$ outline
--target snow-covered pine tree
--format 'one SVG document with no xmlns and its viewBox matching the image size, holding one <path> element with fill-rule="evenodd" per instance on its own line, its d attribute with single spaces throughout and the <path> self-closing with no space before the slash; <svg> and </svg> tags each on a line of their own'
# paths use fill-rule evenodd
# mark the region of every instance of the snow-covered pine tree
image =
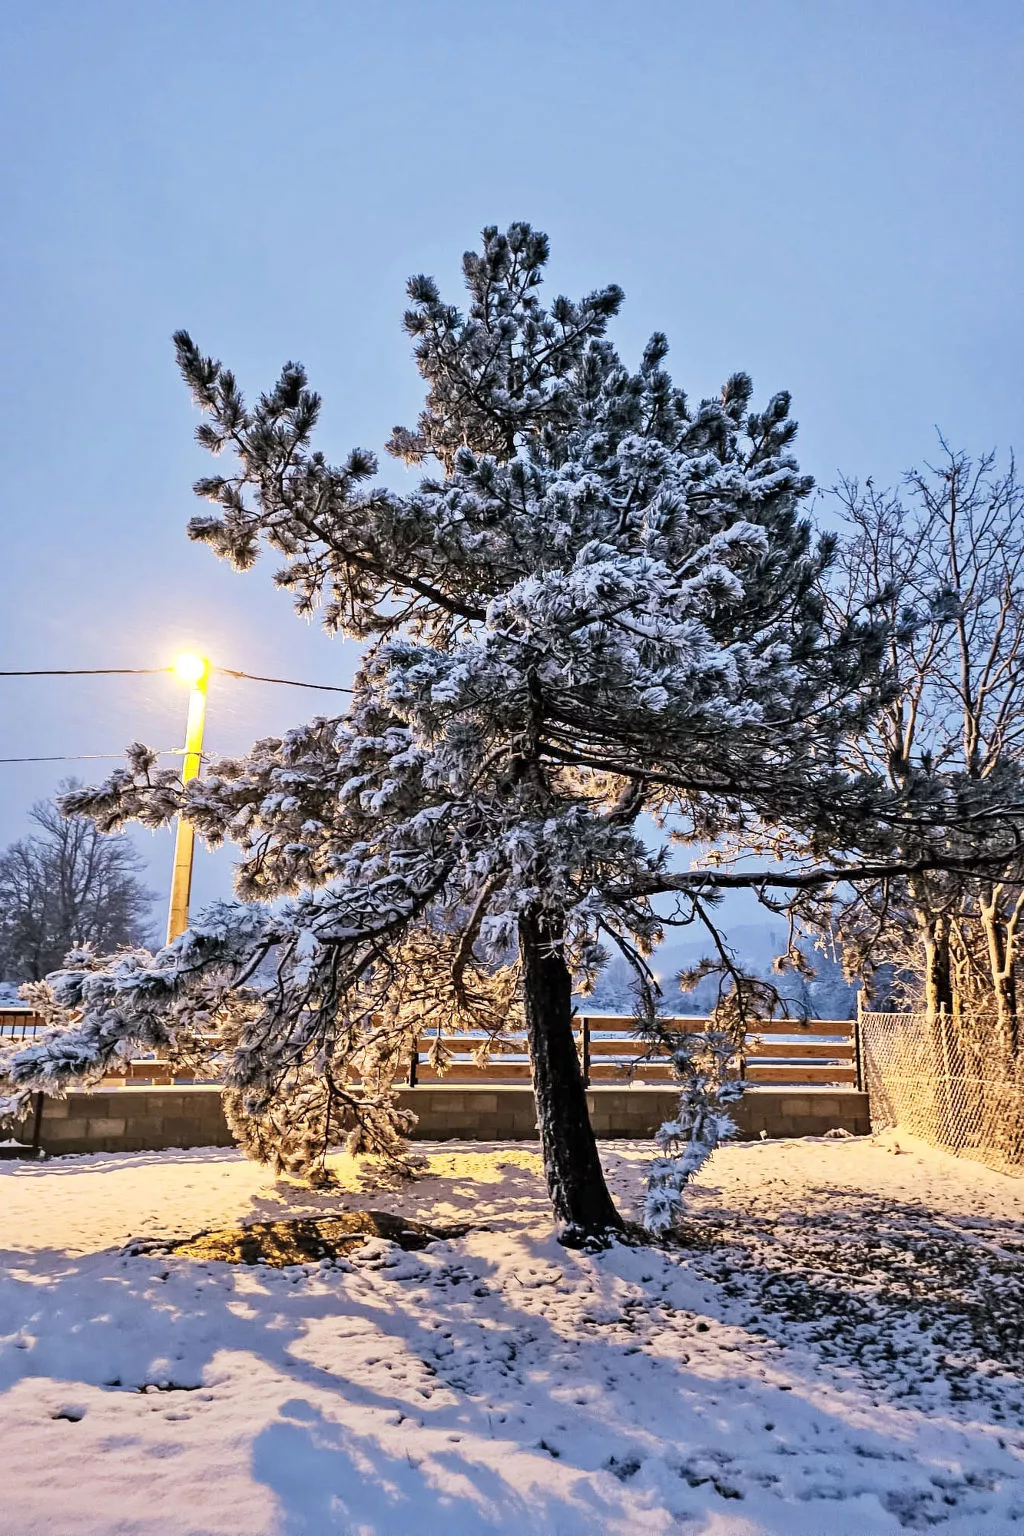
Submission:
<svg viewBox="0 0 1024 1536">
<path fill-rule="evenodd" d="M 669 869 L 670 837 L 693 844 L 742 828 L 745 818 L 834 828 L 861 792 L 835 770 L 837 742 L 858 723 L 880 645 L 869 627 L 827 634 L 818 590 L 831 547 L 798 514 L 811 485 L 789 452 L 796 429 L 785 393 L 751 413 L 751 380 L 737 373 L 717 396 L 692 407 L 663 368 L 668 343 L 656 334 L 632 372 L 604 336 L 623 296 L 615 286 L 543 308 L 539 293 L 548 239 L 520 223 L 463 258 L 469 308 L 445 304 L 432 278 L 413 278 L 405 321 L 428 392 L 416 429 L 395 429 L 387 448 L 424 472 L 410 495 L 374 483 L 375 457 L 359 449 L 337 466 L 312 445 L 320 404 L 299 365 L 287 364 L 274 388 L 248 405 L 232 373 L 178 334 L 179 366 L 205 419 L 198 440 L 231 462 L 195 489 L 217 509 L 192 521 L 188 532 L 244 571 L 266 544 L 285 558 L 275 581 L 293 593 L 297 610 L 367 644 L 345 717 L 315 720 L 183 787 L 140 746 L 107 784 L 72 799 L 106 830 L 132 819 L 159 826 L 183 807 L 207 842 L 239 845 L 238 906 L 217 906 L 165 951 L 84 963 L 53 978 L 54 1007 L 70 1027 L 7 1061 L 8 1078 L 24 1092 L 93 1073 L 133 1043 L 158 1044 L 191 1061 L 215 1048 L 225 1055 L 230 1110 L 244 1146 L 287 1167 L 309 1167 L 344 1127 L 353 1146 L 395 1150 L 402 1125 L 391 1091 L 418 1034 L 434 1029 L 442 1063 L 445 1031 L 456 1021 L 499 1033 L 515 1006 L 525 1014 L 548 1188 L 567 1241 L 619 1225 L 592 1135 L 573 1031 L 572 982 L 587 986 L 615 950 L 636 969 L 641 1013 L 655 1030 L 656 990 L 644 959 L 668 920 L 691 920 L 715 893 L 700 879 L 691 893 Z M 662 843 L 647 847 L 634 826 L 644 811 L 668 828 Z M 675 890 L 670 918 L 658 917 L 651 898 Z"/>
</svg>

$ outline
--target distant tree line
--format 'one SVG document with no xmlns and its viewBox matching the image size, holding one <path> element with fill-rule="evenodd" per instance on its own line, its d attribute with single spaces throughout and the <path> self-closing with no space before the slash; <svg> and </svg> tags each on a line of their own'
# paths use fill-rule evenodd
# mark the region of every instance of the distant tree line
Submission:
<svg viewBox="0 0 1024 1536">
<path fill-rule="evenodd" d="M 142 882 L 143 861 L 124 834 L 102 834 L 90 819 L 80 815 L 64 816 L 54 801 L 38 801 L 29 814 L 35 830 L 0 853 L 0 980 L 11 984 L 38 980 L 59 969 L 68 953 L 88 947 L 98 954 L 146 941 L 150 935 L 148 916 L 154 897 Z M 80 786 L 73 779 L 60 787 L 65 794 Z"/>
<path fill-rule="evenodd" d="M 960 804 L 965 810 L 945 831 L 949 865 L 865 882 L 840 897 L 831 918 L 851 971 L 864 977 L 877 1004 L 990 1020 L 993 1049 L 1015 1060 L 1020 1050 L 1019 1012 L 1024 995 L 1021 925 L 1024 918 L 1024 854 L 1006 834 L 1024 775 L 1024 492 L 1012 457 L 1001 467 L 993 453 L 976 460 L 942 442 L 939 462 L 908 474 L 896 491 L 848 482 L 837 492 L 847 527 L 828 596 L 841 615 L 870 600 L 886 622 L 891 694 L 846 748 L 850 770 L 872 772 L 886 781 L 906 809 L 905 819 L 878 827 L 877 857 L 914 863 L 925 843 L 917 822 L 941 803 Z M 1007 850 L 996 864 L 986 858 L 997 845 Z M 933 847 L 937 829 L 929 825 L 925 834 Z"/>
</svg>

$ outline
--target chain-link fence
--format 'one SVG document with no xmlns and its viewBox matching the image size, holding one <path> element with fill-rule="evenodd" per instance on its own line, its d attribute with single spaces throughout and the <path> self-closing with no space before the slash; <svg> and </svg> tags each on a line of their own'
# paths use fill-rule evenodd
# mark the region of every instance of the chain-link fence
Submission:
<svg viewBox="0 0 1024 1536">
<path fill-rule="evenodd" d="M 1024 1063 L 1001 1050 L 992 1020 L 982 1017 L 929 1017 L 922 1013 L 884 1013 L 864 1011 L 860 1016 L 859 1043 L 864 1081 L 869 1093 L 872 1124 L 876 1129 L 898 1125 L 927 1142 L 1005 1172 L 1024 1174 Z"/>
</svg>

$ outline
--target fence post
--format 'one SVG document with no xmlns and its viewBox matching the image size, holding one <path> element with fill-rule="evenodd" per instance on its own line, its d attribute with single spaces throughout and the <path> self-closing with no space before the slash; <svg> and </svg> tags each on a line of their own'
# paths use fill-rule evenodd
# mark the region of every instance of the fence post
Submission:
<svg viewBox="0 0 1024 1536">
<path fill-rule="evenodd" d="M 590 1018 L 582 1015 L 581 1022 L 581 1065 L 584 1088 L 589 1087 L 591 1072 L 591 1047 Z"/>
<path fill-rule="evenodd" d="M 859 987 L 856 994 L 856 1013 L 854 1023 L 856 1089 L 859 1093 L 864 1091 L 863 1050 L 862 1039 L 862 1009 L 863 987 Z"/>
<path fill-rule="evenodd" d="M 35 1098 L 35 1107 L 32 1142 L 32 1151 L 39 1156 L 41 1134 L 45 1097 L 40 1091 Z"/>
<path fill-rule="evenodd" d="M 941 1072 L 944 1089 L 942 1107 L 942 1115 L 944 1123 L 941 1141 L 950 1147 L 956 1148 L 959 1139 L 956 1133 L 951 1032 L 952 1021 L 945 1000 L 939 1004 L 938 1021 L 941 1063 Z"/>
<path fill-rule="evenodd" d="M 419 1049 L 418 1035 L 414 1040 L 410 1057 L 408 1079 L 408 1087 L 415 1088 L 417 1084 Z"/>
</svg>

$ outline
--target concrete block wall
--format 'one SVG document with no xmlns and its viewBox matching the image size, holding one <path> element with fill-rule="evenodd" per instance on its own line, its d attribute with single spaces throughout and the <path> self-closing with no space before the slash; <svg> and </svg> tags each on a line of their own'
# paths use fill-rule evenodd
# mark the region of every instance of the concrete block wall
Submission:
<svg viewBox="0 0 1024 1536">
<path fill-rule="evenodd" d="M 733 1111 L 742 1139 L 755 1139 L 763 1132 L 771 1139 L 825 1134 L 829 1130 L 840 1129 L 855 1135 L 868 1135 L 871 1131 L 868 1093 L 851 1089 L 791 1088 L 782 1090 L 749 1089 Z"/>
<path fill-rule="evenodd" d="M 45 1100 L 39 1144 L 48 1155 L 232 1145 L 216 1085 L 164 1087 L 131 1087 L 70 1094 L 63 1100 Z M 535 1107 L 530 1087 L 424 1086 L 400 1091 L 399 1102 L 419 1116 L 413 1139 L 504 1140 L 537 1140 Z M 750 1089 L 735 1110 L 742 1138 L 818 1135 L 840 1128 L 857 1135 L 870 1133 L 867 1094 L 841 1089 Z M 592 1088 L 587 1094 L 592 1123 L 598 1137 L 647 1138 L 676 1111 L 679 1096 L 671 1089 L 649 1087 Z M 15 1132 L 20 1140 L 31 1141 L 31 1119 Z"/>
<path fill-rule="evenodd" d="M 399 1097 L 402 1106 L 413 1110 L 419 1118 L 412 1138 L 500 1140 L 537 1139 L 535 1107 L 531 1088 L 451 1088 L 432 1085 L 403 1090 Z M 750 1089 L 733 1110 L 741 1139 L 757 1139 L 763 1131 L 770 1139 L 821 1134 L 837 1128 L 858 1135 L 871 1133 L 867 1094 L 845 1089 Z M 678 1111 L 678 1093 L 673 1089 L 640 1086 L 590 1089 L 587 1096 L 592 1126 L 599 1137 L 647 1138 Z"/>
<path fill-rule="evenodd" d="M 180 1086 L 171 1088 L 122 1088 L 69 1094 L 64 1100 L 45 1099 L 40 1130 L 40 1146 L 49 1156 L 59 1156 L 68 1153 L 159 1150 L 173 1148 L 234 1145 L 223 1114 L 220 1089 L 215 1086 Z M 18 1139 L 31 1141 L 32 1119 L 18 1128 Z"/>
</svg>

